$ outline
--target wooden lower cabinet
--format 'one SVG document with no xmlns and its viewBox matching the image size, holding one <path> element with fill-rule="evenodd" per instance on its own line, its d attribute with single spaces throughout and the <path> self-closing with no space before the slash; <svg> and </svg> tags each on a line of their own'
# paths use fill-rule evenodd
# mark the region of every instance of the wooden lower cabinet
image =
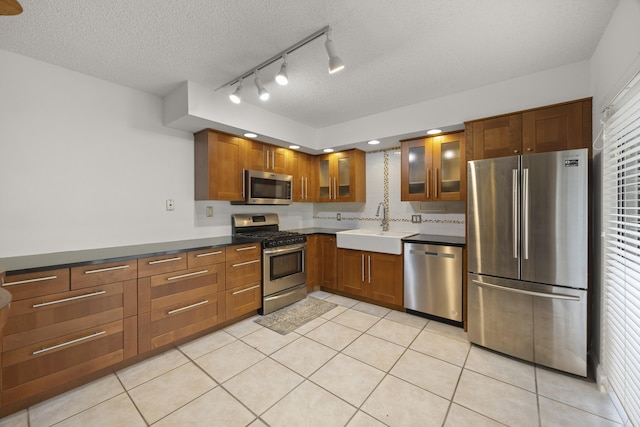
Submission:
<svg viewBox="0 0 640 427">
<path fill-rule="evenodd" d="M 128 280 L 120 282 L 105 284 L 63 292 L 20 299 L 12 303 L 8 321 L 2 332 L 2 406 L 11 405 L 51 389 L 71 379 L 79 378 L 115 364 L 137 354 L 136 344 L 135 297 L 136 280 Z M 40 288 L 41 282 L 29 282 L 35 286 Z M 23 292 L 27 296 L 35 292 Z"/>
<path fill-rule="evenodd" d="M 222 295 L 225 273 L 224 264 L 214 264 L 190 269 L 177 271 L 147 278 L 139 279 L 139 289 L 140 293 L 138 318 L 139 324 L 139 341 L 138 346 L 141 353 L 169 344 L 175 341 L 212 327 L 225 320 L 225 299 Z"/>
<path fill-rule="evenodd" d="M 259 310 L 262 306 L 262 251 L 259 243 L 239 245 L 226 247 L 226 275 L 227 273 L 225 300 L 226 300 L 226 321 L 231 320 L 249 312 Z"/>
<path fill-rule="evenodd" d="M 403 267 L 402 256 L 371 252 L 343 249 L 338 249 L 337 253 L 338 267 L 338 290 L 349 295 L 362 298 L 388 306 L 403 307 Z"/>
<path fill-rule="evenodd" d="M 307 245 L 305 257 L 305 262 L 307 277 L 307 288 L 309 292 L 319 287 L 331 290 L 337 289 L 337 252 L 336 239 L 335 235 L 317 234 L 307 236 Z"/>
<path fill-rule="evenodd" d="M 17 274 L 5 273 L 1 285 L 12 292 L 13 300 L 6 325 L 0 333 L 0 381 L 2 402 L 0 417 L 10 414 L 99 375 L 131 364 L 158 349 L 203 333 L 229 321 L 246 316 L 262 307 L 262 260 L 260 244 L 246 244 L 210 249 L 202 249 L 150 257 Z"/>
</svg>

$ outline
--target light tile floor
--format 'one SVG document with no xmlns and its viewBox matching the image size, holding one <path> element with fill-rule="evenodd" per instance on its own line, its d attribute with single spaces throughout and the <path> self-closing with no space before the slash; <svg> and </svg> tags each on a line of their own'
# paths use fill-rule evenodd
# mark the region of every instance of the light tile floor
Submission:
<svg viewBox="0 0 640 427">
<path fill-rule="evenodd" d="M 340 304 L 336 308 L 286 336 L 280 335 L 248 319 L 57 397 L 0 420 L 0 427 L 85 426 L 308 426 L 577 426 L 622 426 L 622 421 L 608 395 L 600 393 L 594 383 L 518 361 L 471 345 L 460 328 L 323 292 L 314 292 L 313 296 Z"/>
</svg>

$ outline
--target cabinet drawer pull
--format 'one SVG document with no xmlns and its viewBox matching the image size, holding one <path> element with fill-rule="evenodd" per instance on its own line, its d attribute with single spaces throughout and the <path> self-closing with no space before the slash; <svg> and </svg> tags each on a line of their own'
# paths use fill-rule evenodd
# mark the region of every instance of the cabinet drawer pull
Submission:
<svg viewBox="0 0 640 427">
<path fill-rule="evenodd" d="M 206 304 L 210 301 L 206 300 L 203 300 L 203 301 L 196 303 L 180 308 L 168 311 L 167 314 L 169 315 L 173 314 L 186 310 L 202 305 Z"/>
<path fill-rule="evenodd" d="M 118 266 L 112 267 L 99 269 L 93 270 L 88 270 L 83 274 L 90 274 L 104 272 L 118 270 L 125 269 L 130 267 L 130 265 L 120 265 L 122 266 Z"/>
<path fill-rule="evenodd" d="M 53 275 L 55 276 L 50 276 L 38 278 L 24 280 L 12 282 L 4 282 L 4 279 L 2 285 L 4 287 L 22 284 L 37 282 L 42 281 L 53 280 L 57 278 L 59 276 Z"/>
<path fill-rule="evenodd" d="M 237 267 L 246 265 L 255 263 L 260 262 L 260 259 L 255 259 L 257 260 L 254 260 L 246 262 L 235 264 L 232 265 L 232 267 Z"/>
<path fill-rule="evenodd" d="M 102 331 L 100 332 L 94 333 L 90 335 L 76 339 L 56 345 L 39 350 L 32 353 L 32 355 L 36 355 L 59 348 L 76 343 L 96 337 L 102 335 L 106 333 L 106 331 Z"/>
<path fill-rule="evenodd" d="M 262 285 L 255 285 L 255 286 L 241 290 L 233 292 L 232 295 L 235 295 L 249 291 L 260 287 Z"/>
<path fill-rule="evenodd" d="M 208 270 L 204 270 L 196 272 L 190 273 L 189 273 L 177 276 L 175 276 L 167 278 L 168 281 L 175 280 L 188 277 L 199 275 L 203 274 L 208 273 Z"/>
<path fill-rule="evenodd" d="M 209 256 L 217 255 L 222 253 L 222 251 L 214 251 L 216 252 L 212 252 L 200 254 L 196 255 L 196 258 L 204 257 Z"/>
<path fill-rule="evenodd" d="M 153 265 L 167 262 L 178 261 L 182 259 L 182 257 L 175 257 L 173 258 L 165 259 L 153 261 L 149 261 L 148 263 L 149 265 Z"/>
<path fill-rule="evenodd" d="M 244 251 L 258 248 L 255 246 L 249 246 L 251 247 L 238 248 L 235 250 L 239 252 L 240 251 Z"/>
<path fill-rule="evenodd" d="M 106 291 L 99 291 L 91 293 L 62 299 L 49 302 L 42 303 L 36 304 L 33 305 L 32 308 L 38 308 L 42 307 L 56 304 L 66 302 L 82 299 L 91 297 L 101 295 L 106 293 Z"/>
</svg>

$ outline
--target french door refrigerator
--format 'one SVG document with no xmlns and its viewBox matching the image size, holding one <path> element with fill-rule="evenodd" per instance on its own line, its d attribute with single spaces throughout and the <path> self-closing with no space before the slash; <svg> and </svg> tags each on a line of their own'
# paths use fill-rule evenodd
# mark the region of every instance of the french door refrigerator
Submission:
<svg viewBox="0 0 640 427">
<path fill-rule="evenodd" d="M 588 208 L 588 150 L 581 149 L 472 161 L 468 163 L 468 335 L 470 342 L 525 360 L 582 376 L 587 376 Z"/>
</svg>

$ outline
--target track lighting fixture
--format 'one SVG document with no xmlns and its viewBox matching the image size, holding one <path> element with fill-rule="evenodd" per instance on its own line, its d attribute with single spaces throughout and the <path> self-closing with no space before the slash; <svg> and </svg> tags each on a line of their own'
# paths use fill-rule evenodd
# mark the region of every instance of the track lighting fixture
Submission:
<svg viewBox="0 0 640 427">
<path fill-rule="evenodd" d="M 242 103 L 241 102 L 241 95 L 242 85 L 242 81 L 240 80 L 236 89 L 229 97 L 232 102 L 236 104 Z"/>
<path fill-rule="evenodd" d="M 341 70 L 345 67 L 343 62 L 340 57 L 337 56 L 333 42 L 330 38 L 330 28 L 326 34 L 327 38 L 325 42 L 325 47 L 327 51 L 329 58 L 329 73 L 332 74 Z"/>
<path fill-rule="evenodd" d="M 238 85 L 236 89 L 229 97 L 231 101 L 237 104 L 241 102 L 241 98 L 240 94 L 242 87 L 242 80 L 254 74 L 255 83 L 261 100 L 265 101 L 269 98 L 269 94 L 258 76 L 258 72 L 279 60 L 283 61 L 279 71 L 275 77 L 276 82 L 281 85 L 285 85 L 288 83 L 287 64 L 287 56 L 296 50 L 316 39 L 326 34 L 325 48 L 329 57 L 329 73 L 332 74 L 344 68 L 344 64 L 341 59 L 337 56 L 333 42 L 330 38 L 331 27 L 327 26 L 303 39 L 264 62 L 241 75 L 224 84 L 215 90 L 219 90 L 228 86 Z"/>
<path fill-rule="evenodd" d="M 255 80 L 254 80 L 258 93 L 260 100 L 265 101 L 269 100 L 269 93 L 264 87 L 258 75 L 258 71 L 256 69 L 255 76 Z"/>
<path fill-rule="evenodd" d="M 275 81 L 280 85 L 283 86 L 288 84 L 287 65 L 287 63 L 286 54 L 282 56 L 283 60 L 283 63 L 278 73 L 275 77 Z"/>
</svg>

